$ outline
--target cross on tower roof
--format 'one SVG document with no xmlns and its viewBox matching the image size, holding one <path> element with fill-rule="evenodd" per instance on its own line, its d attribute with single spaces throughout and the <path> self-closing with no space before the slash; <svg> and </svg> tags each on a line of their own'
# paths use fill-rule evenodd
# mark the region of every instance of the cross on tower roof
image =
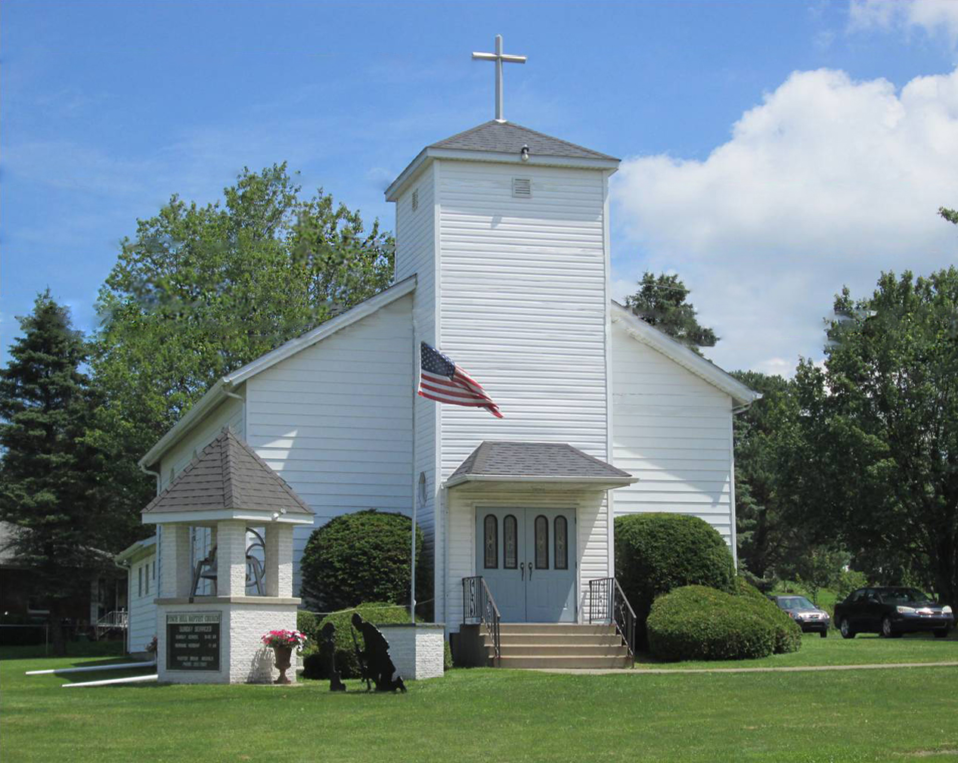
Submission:
<svg viewBox="0 0 958 763">
<path fill-rule="evenodd" d="M 503 62 L 525 64 L 527 56 L 509 55 L 502 53 L 503 44 L 502 35 L 496 35 L 495 42 L 495 53 L 489 53 L 473 52 L 472 56 L 473 60 L 481 60 L 494 61 L 496 65 L 495 75 L 496 79 L 495 97 L 496 101 L 495 118 L 497 122 L 505 122 L 503 114 L 503 79 L 502 66 Z"/>
</svg>

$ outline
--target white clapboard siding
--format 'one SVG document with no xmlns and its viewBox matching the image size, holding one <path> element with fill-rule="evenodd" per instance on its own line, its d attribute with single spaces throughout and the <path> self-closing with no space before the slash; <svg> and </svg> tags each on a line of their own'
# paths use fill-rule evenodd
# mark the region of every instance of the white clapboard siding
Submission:
<svg viewBox="0 0 958 763">
<path fill-rule="evenodd" d="M 439 329 L 442 350 L 479 381 L 502 410 L 503 420 L 480 409 L 441 405 L 440 480 L 447 478 L 483 440 L 566 442 L 600 459 L 608 460 L 606 360 L 606 324 L 609 319 L 605 230 L 606 176 L 600 171 L 442 161 L 438 172 L 440 272 Z M 450 575 L 446 583 L 451 608 L 445 619 L 453 628 L 461 614 L 459 582 L 475 554 L 474 510 L 463 516 L 450 509 L 450 532 L 458 532 L 448 545 Z M 602 515 L 602 527 L 579 521 L 596 530 L 580 538 L 580 551 L 587 566 L 584 575 L 608 575 L 609 546 L 604 503 L 596 508 Z M 531 179 L 531 198 L 514 198 L 512 188 L 514 177 Z"/>
<path fill-rule="evenodd" d="M 600 491 L 537 490 L 527 491 L 479 492 L 464 486 L 449 490 L 449 540 L 447 588 L 449 593 L 446 623 L 449 632 L 457 632 L 463 619 L 462 579 L 479 574 L 476 570 L 476 541 L 475 534 L 477 509 L 527 507 L 572 508 L 576 509 L 576 565 L 578 584 L 577 615 L 580 622 L 588 621 L 589 580 L 608 577 L 608 514 L 605 507 L 604 494 Z"/>
<path fill-rule="evenodd" d="M 299 591 L 299 562 L 310 533 L 336 516 L 370 508 L 410 513 L 412 496 L 412 415 L 413 377 L 412 296 L 406 296 L 250 378 L 246 383 L 246 439 L 259 456 L 289 483 L 294 490 L 317 513 L 313 526 L 297 526 L 294 531 L 294 590 Z"/>
<path fill-rule="evenodd" d="M 733 539 L 732 470 L 731 426 L 732 400 L 728 395 L 647 345 L 630 336 L 618 321 L 612 324 L 613 464 L 640 479 L 637 483 L 615 491 L 614 510 L 616 515 L 644 512 L 670 512 L 698 516 L 713 525 L 731 545 Z"/>
<path fill-rule="evenodd" d="M 604 238 L 605 175 L 598 171 L 454 162 L 444 162 L 439 177 L 441 264 L 440 307 L 442 350 L 475 377 L 498 404 L 505 418 L 499 421 L 485 411 L 451 406 L 442 406 L 442 475 L 444 479 L 484 440 L 518 440 L 566 442 L 598 458 L 607 459 L 605 327 L 608 316 Z M 511 186 L 514 176 L 532 179 L 532 198 L 513 198 Z"/>
<path fill-rule="evenodd" d="M 155 568 L 156 556 L 154 552 L 133 563 L 129 571 L 128 586 L 129 616 L 128 652 L 144 652 L 156 634 L 157 621 L 154 600 L 158 594 L 157 588 L 158 580 L 153 579 L 154 567 L 158 579 L 159 573 L 158 565 Z M 149 586 L 147 590 L 145 576 L 149 575 Z M 142 579 L 143 585 L 139 585 Z"/>
<path fill-rule="evenodd" d="M 435 189 L 440 163 L 435 162 L 410 184 L 397 200 L 396 211 L 396 281 L 401 280 L 415 274 L 417 279 L 413 310 L 416 347 L 422 340 L 434 346 L 441 344 L 437 334 L 436 310 L 437 280 L 436 198 Z M 434 403 L 418 397 L 415 401 L 414 463 L 408 476 L 411 491 L 416 491 L 420 473 L 426 476 L 425 502 L 417 507 L 417 522 L 424 534 L 425 553 L 434 559 L 441 542 L 435 517 L 439 490 L 436 475 L 436 431 L 438 414 Z M 437 565 L 434 580 L 435 590 L 439 588 L 439 574 Z M 418 198 L 417 209 L 413 209 L 412 200 L 415 193 Z M 414 375 L 418 375 L 418 356 L 414 365 Z"/>
</svg>

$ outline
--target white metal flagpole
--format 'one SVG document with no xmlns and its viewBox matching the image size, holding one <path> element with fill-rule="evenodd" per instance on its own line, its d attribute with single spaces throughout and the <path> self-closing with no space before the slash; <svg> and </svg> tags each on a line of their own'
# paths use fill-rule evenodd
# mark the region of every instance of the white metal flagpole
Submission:
<svg viewBox="0 0 958 763">
<path fill-rule="evenodd" d="M 415 587 L 416 583 L 416 537 L 418 494 L 418 487 L 416 455 L 416 410 L 419 375 L 420 353 L 417 338 L 417 327 L 414 314 L 412 332 L 413 366 L 411 418 L 412 452 L 412 466 L 411 475 L 412 479 L 411 540 L 410 613 L 410 622 L 414 625 L 416 621 L 415 609 L 416 605 Z"/>
</svg>

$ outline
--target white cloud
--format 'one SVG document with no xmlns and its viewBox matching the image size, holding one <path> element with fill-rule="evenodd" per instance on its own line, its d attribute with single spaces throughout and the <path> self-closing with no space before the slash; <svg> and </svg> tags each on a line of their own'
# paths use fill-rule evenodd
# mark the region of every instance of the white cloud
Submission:
<svg viewBox="0 0 958 763">
<path fill-rule="evenodd" d="M 881 29 L 890 29 L 896 27 L 903 27 L 907 29 L 919 28 L 931 35 L 943 33 L 955 44 L 958 40 L 958 2 L 954 0 L 852 0 L 849 10 L 850 27 L 854 30 Z"/>
<path fill-rule="evenodd" d="M 723 339 L 708 355 L 725 367 L 772 371 L 793 367 L 798 355 L 821 356 L 823 318 L 829 311 L 834 293 L 847 283 L 858 296 L 870 292 L 881 270 L 926 272 L 955 263 L 958 258 L 958 231 L 937 217 L 938 206 L 958 206 L 958 73 L 912 79 L 899 93 L 886 79 L 856 82 L 840 71 L 821 70 L 796 73 L 734 124 L 731 139 L 700 162 L 663 155 L 627 158 L 613 180 L 613 202 L 620 235 L 643 251 L 642 261 L 615 260 L 617 297 L 623 295 L 643 269 L 677 271 L 693 290 L 692 298 L 705 324 L 714 326 Z"/>
</svg>

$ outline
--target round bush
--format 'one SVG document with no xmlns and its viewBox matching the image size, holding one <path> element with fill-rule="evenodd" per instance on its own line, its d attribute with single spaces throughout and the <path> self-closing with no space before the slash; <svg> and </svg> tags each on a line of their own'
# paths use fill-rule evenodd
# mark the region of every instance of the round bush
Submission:
<svg viewBox="0 0 958 763">
<path fill-rule="evenodd" d="M 382 601 L 399 604 L 409 602 L 411 552 L 410 545 L 411 519 L 403 514 L 367 510 L 337 517 L 313 532 L 306 545 L 301 563 L 301 592 L 312 608 L 322 611 L 334 611 L 355 606 L 361 602 Z M 431 597 L 431 568 L 422 552 L 423 537 L 421 529 L 417 527 L 417 600 L 424 602 Z"/>
<path fill-rule="evenodd" d="M 683 585 L 701 585 L 731 592 L 735 575 L 732 556 L 725 542 L 716 530 L 700 518 L 674 514 L 650 513 L 622 516 L 615 519 L 615 557 L 616 575 L 637 616 L 637 634 L 641 643 L 645 641 L 645 622 L 655 598 Z"/>
<path fill-rule="evenodd" d="M 797 652 L 802 646 L 802 631 L 798 624 L 783 610 L 740 576 L 736 576 L 735 583 L 735 592 L 736 596 L 753 608 L 754 612 L 768 621 L 775 631 L 775 638 L 774 653 L 779 654 Z"/>
<path fill-rule="evenodd" d="M 769 619 L 756 611 L 755 603 L 745 596 L 736 596 L 709 587 L 693 585 L 678 588 L 655 601 L 647 622 L 649 644 L 653 655 L 658 659 L 670 661 L 689 660 L 730 660 L 762 658 L 774 653 L 776 639 L 776 629 Z"/>
</svg>

